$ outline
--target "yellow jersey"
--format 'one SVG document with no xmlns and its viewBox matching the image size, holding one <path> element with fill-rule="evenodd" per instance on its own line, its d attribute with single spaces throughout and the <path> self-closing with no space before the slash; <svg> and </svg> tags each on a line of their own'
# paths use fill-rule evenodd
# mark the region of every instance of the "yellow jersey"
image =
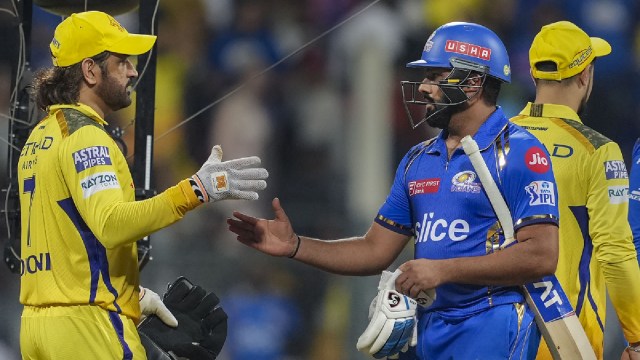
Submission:
<svg viewBox="0 0 640 360">
<path fill-rule="evenodd" d="M 48 115 L 34 128 L 21 152 L 18 164 L 18 176 L 21 213 L 21 279 L 20 302 L 28 306 L 69 305 L 95 305 L 127 316 L 137 321 L 140 316 L 138 298 L 139 272 L 137 262 L 136 241 L 182 218 L 186 212 L 200 204 L 187 179 L 155 197 L 141 201 L 135 201 L 135 187 L 125 158 L 115 142 L 104 129 L 105 122 L 89 105 L 51 105 Z"/>
<path fill-rule="evenodd" d="M 556 274 L 579 318 L 599 360 L 603 357 L 604 334 L 606 307 L 606 291 L 608 291 L 621 323 L 626 340 L 633 342 L 640 341 L 640 269 L 638 265 L 630 227 L 627 221 L 629 181 L 625 164 L 619 147 L 616 143 L 583 124 L 577 114 L 571 108 L 562 105 L 529 103 L 512 121 L 528 130 L 542 142 L 550 153 L 558 189 L 560 254 Z M 547 350 L 539 353 L 538 358 L 551 358 Z"/>
</svg>

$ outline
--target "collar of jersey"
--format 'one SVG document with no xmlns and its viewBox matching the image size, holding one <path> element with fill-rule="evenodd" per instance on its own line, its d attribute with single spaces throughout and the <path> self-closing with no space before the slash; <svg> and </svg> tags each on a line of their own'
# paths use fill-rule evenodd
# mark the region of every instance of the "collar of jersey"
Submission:
<svg viewBox="0 0 640 360">
<path fill-rule="evenodd" d="M 97 114 L 94 109 L 87 105 L 80 103 L 76 105 L 72 104 L 65 104 L 51 105 L 49 108 L 49 114 L 52 114 L 61 109 L 72 109 L 78 111 L 91 118 L 101 125 L 107 125 L 108 123 Z"/>
<path fill-rule="evenodd" d="M 573 120 L 581 123 L 581 120 L 578 115 L 574 110 L 567 106 L 558 104 L 544 103 L 546 104 L 537 104 L 542 106 L 542 112 L 540 117 L 551 118 L 559 118 Z M 531 108 L 533 103 L 529 102 L 519 115 L 531 116 Z"/>
<path fill-rule="evenodd" d="M 505 116 L 501 107 L 496 105 L 496 109 L 479 128 L 475 135 L 473 135 L 473 139 L 477 142 L 480 150 L 483 150 L 493 143 L 493 142 L 500 133 L 503 128 L 508 124 L 508 120 Z M 433 144 L 427 151 L 427 153 L 447 153 L 446 148 L 446 139 L 448 136 L 448 130 L 442 130 Z"/>
</svg>

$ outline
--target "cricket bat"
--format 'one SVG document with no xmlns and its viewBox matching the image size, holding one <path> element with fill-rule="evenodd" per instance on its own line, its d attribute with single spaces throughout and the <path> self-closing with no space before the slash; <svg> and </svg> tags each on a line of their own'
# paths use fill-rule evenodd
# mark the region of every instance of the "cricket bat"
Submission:
<svg viewBox="0 0 640 360">
<path fill-rule="evenodd" d="M 555 275 L 544 277 L 538 281 L 523 285 L 524 294 L 529 307 L 534 311 L 536 323 L 554 359 L 559 360 L 572 360 L 576 359 L 595 360 L 596 356 L 575 312 Z M 492 177 L 486 164 L 479 151 L 478 145 L 468 134 L 460 141 L 471 162 L 485 190 L 504 232 L 505 241 L 499 248 L 504 248 L 515 241 L 513 223 L 510 211 L 495 182 Z"/>
</svg>

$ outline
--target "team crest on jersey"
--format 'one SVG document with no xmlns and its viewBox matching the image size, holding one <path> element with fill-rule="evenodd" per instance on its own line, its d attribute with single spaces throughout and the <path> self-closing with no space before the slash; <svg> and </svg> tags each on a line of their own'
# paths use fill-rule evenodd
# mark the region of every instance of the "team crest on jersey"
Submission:
<svg viewBox="0 0 640 360">
<path fill-rule="evenodd" d="M 606 178 L 607 180 L 616 179 L 628 179 L 628 175 L 625 163 L 619 160 L 608 161 L 604 162 L 605 172 Z"/>
<path fill-rule="evenodd" d="M 629 197 L 629 187 L 622 185 L 620 186 L 608 186 L 608 193 L 609 199 L 611 204 L 619 204 L 628 202 Z"/>
<path fill-rule="evenodd" d="M 430 178 L 432 179 L 427 179 L 412 181 L 408 182 L 409 191 L 409 195 L 411 196 L 419 194 L 435 193 L 439 191 L 440 179 L 438 178 Z"/>
<path fill-rule="evenodd" d="M 98 192 L 109 189 L 119 189 L 120 187 L 116 174 L 113 172 L 101 172 L 90 175 L 84 178 L 80 181 L 80 185 L 82 189 L 84 198 L 87 198 Z"/>
<path fill-rule="evenodd" d="M 525 190 L 530 197 L 529 204 L 533 206 L 538 205 L 555 205 L 556 203 L 555 195 L 554 190 L 554 183 L 547 181 L 534 181 L 525 187 Z"/>
<path fill-rule="evenodd" d="M 451 192 L 457 192 L 480 193 L 481 187 L 479 183 L 475 181 L 478 176 L 472 171 L 467 170 L 457 173 L 452 179 L 452 183 Z"/>
<path fill-rule="evenodd" d="M 77 151 L 72 154 L 73 159 L 76 171 L 79 173 L 87 169 L 100 165 L 111 165 L 112 163 L 110 157 L 109 148 L 106 146 L 92 146 Z"/>
</svg>

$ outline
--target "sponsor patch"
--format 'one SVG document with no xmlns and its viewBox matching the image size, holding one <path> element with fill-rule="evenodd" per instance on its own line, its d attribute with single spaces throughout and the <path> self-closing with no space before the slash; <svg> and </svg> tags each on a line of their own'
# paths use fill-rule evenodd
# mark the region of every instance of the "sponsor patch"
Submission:
<svg viewBox="0 0 640 360">
<path fill-rule="evenodd" d="M 96 173 L 84 178 L 80 181 L 80 185 L 82 189 L 84 198 L 87 198 L 100 191 L 110 189 L 119 189 L 120 187 L 116 174 L 113 172 L 103 172 L 99 173 Z"/>
<path fill-rule="evenodd" d="M 445 46 L 445 51 L 450 52 L 467 55 L 473 57 L 489 61 L 491 57 L 491 49 L 489 48 L 476 45 L 469 43 L 459 41 L 451 40 L 447 40 Z"/>
<path fill-rule="evenodd" d="M 452 183 L 451 192 L 458 192 L 479 193 L 481 189 L 480 183 L 475 182 L 477 175 L 472 171 L 467 170 L 457 173 L 452 179 Z"/>
<path fill-rule="evenodd" d="M 608 194 L 611 204 L 619 204 L 628 202 L 629 196 L 629 190 L 627 186 L 620 185 L 622 186 L 608 186 Z"/>
<path fill-rule="evenodd" d="M 629 199 L 632 200 L 640 202 L 640 189 L 636 189 L 631 191 L 630 191 L 629 195 Z"/>
<path fill-rule="evenodd" d="M 219 193 L 224 192 L 229 190 L 229 186 L 227 172 L 225 171 L 221 171 L 223 172 L 216 172 L 211 175 L 211 178 L 213 185 L 214 192 Z"/>
<path fill-rule="evenodd" d="M 439 178 L 432 178 L 430 179 L 426 179 L 414 181 L 409 182 L 408 187 L 409 185 L 409 195 L 411 196 L 419 194 L 435 193 L 439 190 L 440 180 Z"/>
<path fill-rule="evenodd" d="M 527 167 L 532 171 L 536 173 L 546 173 L 550 168 L 550 162 L 546 154 L 541 148 L 537 146 L 532 146 L 525 154 L 525 163 Z"/>
<path fill-rule="evenodd" d="M 626 167 L 624 161 L 617 160 L 608 161 L 604 162 L 605 172 L 607 180 L 616 179 L 627 179 L 628 175 Z"/>
<path fill-rule="evenodd" d="M 431 241 L 437 242 L 447 238 L 453 241 L 461 241 L 467 239 L 470 232 L 470 226 L 468 222 L 463 219 L 454 219 L 450 221 L 437 217 L 433 211 L 429 213 L 424 213 L 422 221 L 415 224 L 415 232 L 417 235 L 414 241 L 416 243 Z"/>
<path fill-rule="evenodd" d="M 109 148 L 105 146 L 92 146 L 77 151 L 72 154 L 72 156 L 77 173 L 81 172 L 92 167 L 102 165 L 112 165 L 109 152 Z"/>
<path fill-rule="evenodd" d="M 529 204 L 533 206 L 540 205 L 555 205 L 556 203 L 555 195 L 554 190 L 554 183 L 547 181 L 534 181 L 525 187 L 525 190 L 530 197 L 530 201 Z"/>
</svg>

